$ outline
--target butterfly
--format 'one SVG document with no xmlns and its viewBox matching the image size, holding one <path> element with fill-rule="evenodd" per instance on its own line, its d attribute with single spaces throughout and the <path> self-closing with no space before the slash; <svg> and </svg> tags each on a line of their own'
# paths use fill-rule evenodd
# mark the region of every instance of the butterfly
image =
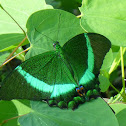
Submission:
<svg viewBox="0 0 126 126">
<path fill-rule="evenodd" d="M 30 58 L 14 69 L 12 73 L 9 74 L 3 82 L 0 91 L 0 99 L 4 100 L 19 99 L 39 100 L 43 100 L 47 101 L 51 105 L 56 105 L 60 107 L 66 107 L 70 104 L 78 104 L 79 102 L 83 102 L 91 96 L 97 95 L 98 93 L 97 77 L 104 58 L 106 54 L 109 50 L 111 46 L 110 41 L 102 35 L 90 33 L 88 34 L 80 34 L 74 37 L 67 42 L 61 47 L 60 42 L 56 42 L 53 44 L 54 50 L 45 52 Z"/>
</svg>

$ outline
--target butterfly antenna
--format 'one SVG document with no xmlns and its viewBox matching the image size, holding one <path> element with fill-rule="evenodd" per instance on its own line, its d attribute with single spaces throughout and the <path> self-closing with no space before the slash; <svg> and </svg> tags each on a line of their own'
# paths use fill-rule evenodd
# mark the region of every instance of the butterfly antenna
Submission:
<svg viewBox="0 0 126 126">
<path fill-rule="evenodd" d="M 35 28 L 36 31 L 42 35 L 48 38 L 52 41 L 55 42 L 53 39 L 44 34 L 40 32 Z"/>
<path fill-rule="evenodd" d="M 51 38 L 44 34 L 40 32 L 35 28 L 36 31 L 42 35 L 50 39 L 51 41 L 55 42 L 57 41 L 55 41 Z M 60 12 L 59 19 L 58 27 L 57 38 L 56 36 L 57 39 L 55 40 L 58 40 L 58 36 L 60 27 L 60 20 L 61 14 Z"/>
</svg>

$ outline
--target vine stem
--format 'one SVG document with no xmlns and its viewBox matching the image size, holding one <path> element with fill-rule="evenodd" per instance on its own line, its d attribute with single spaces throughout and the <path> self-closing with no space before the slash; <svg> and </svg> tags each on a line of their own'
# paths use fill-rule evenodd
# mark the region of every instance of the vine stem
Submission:
<svg viewBox="0 0 126 126">
<path fill-rule="evenodd" d="M 25 36 L 25 37 L 19 44 L 13 51 L 7 58 L 5 61 L 6 61 L 11 58 L 18 48 L 24 43 L 27 38 L 27 36 Z"/>
<path fill-rule="evenodd" d="M 2 67 L 10 61 L 20 54 L 29 50 L 31 48 L 27 48 L 27 49 L 12 57 L 12 56 L 20 46 L 24 43 L 27 38 L 26 33 L 24 30 L 14 18 L 6 11 L 4 7 L 0 4 L 0 8 L 3 9 L 4 12 L 14 21 L 23 32 L 25 36 L 25 37 L 13 51 L 8 57 L 5 61 L 0 67 L 1 68 Z"/>
<path fill-rule="evenodd" d="M 4 63 L 0 66 L 0 68 L 4 66 L 6 64 L 17 56 L 23 53 L 24 52 L 28 51 L 31 47 L 28 48 L 24 50 L 16 55 L 12 57 L 12 56 L 20 46 L 24 43 L 27 38 L 27 35 L 19 44 L 13 51 L 7 58 Z"/>
<path fill-rule="evenodd" d="M 112 103 L 114 103 L 122 97 L 121 94 L 118 94 L 118 95 L 115 100 L 112 101 Z"/>
<path fill-rule="evenodd" d="M 125 80 L 124 68 L 124 64 L 123 51 L 123 47 L 120 47 L 121 60 L 121 64 L 122 76 L 122 84 L 123 88 L 122 86 L 122 92 L 121 92 L 124 96 L 125 94 L 125 82 L 124 78 Z"/>
<path fill-rule="evenodd" d="M 26 49 L 14 56 L 9 59 L 3 63 L 0 67 L 1 68 L 2 67 L 13 59 L 19 55 L 29 50 L 31 47 L 30 47 Z"/>
<path fill-rule="evenodd" d="M 118 96 L 112 103 L 115 103 L 119 98 L 123 97 L 123 100 L 126 101 L 125 90 L 125 82 L 124 77 L 125 79 L 124 68 L 124 64 L 123 51 L 123 47 L 120 47 L 120 51 L 121 59 L 121 64 L 122 78 L 122 88 Z"/>
</svg>

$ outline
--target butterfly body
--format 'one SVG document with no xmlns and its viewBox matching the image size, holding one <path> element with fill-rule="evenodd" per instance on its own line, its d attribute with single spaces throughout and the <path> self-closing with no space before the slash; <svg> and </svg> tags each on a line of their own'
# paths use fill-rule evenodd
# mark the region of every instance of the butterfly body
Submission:
<svg viewBox="0 0 126 126">
<path fill-rule="evenodd" d="M 76 104 L 75 106 L 86 101 L 90 96 L 97 95 L 97 91 L 99 90 L 96 85 L 97 76 L 96 78 L 96 76 L 99 70 L 101 66 L 102 62 L 98 62 L 97 68 L 98 70 L 95 70 L 95 64 L 96 60 L 103 60 L 106 53 L 109 49 L 111 47 L 107 45 L 111 44 L 109 42 L 104 45 L 103 46 L 107 48 L 105 52 L 103 53 L 101 57 L 95 60 L 95 51 L 92 45 L 90 45 L 95 43 L 90 43 L 89 36 L 93 39 L 93 34 L 89 35 L 85 34 L 86 35 L 82 34 L 76 36 L 63 45 L 63 47 L 60 46 L 59 42 L 55 42 L 52 46 L 54 47 L 54 50 L 43 53 L 36 56 L 32 57 L 21 64 L 20 66 L 16 67 L 14 71 L 4 80 L 0 90 L 0 99 L 6 100 L 17 99 L 41 100 L 46 100 L 49 104 L 50 105 L 57 105 L 62 108 L 63 107 L 72 106 L 70 105 Z M 95 48 L 100 48 L 98 43 L 97 47 Z M 103 44 L 101 41 L 101 45 Z M 102 46 L 101 49 L 102 51 Z"/>
</svg>

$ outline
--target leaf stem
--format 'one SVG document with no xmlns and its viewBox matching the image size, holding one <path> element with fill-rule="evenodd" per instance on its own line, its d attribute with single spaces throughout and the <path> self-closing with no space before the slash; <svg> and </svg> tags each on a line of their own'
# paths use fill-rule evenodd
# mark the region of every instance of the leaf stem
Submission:
<svg viewBox="0 0 126 126">
<path fill-rule="evenodd" d="M 120 92 L 115 86 L 110 83 L 110 85 L 116 92 L 120 93 Z"/>
<path fill-rule="evenodd" d="M 77 18 L 81 18 L 82 15 L 78 15 Z"/>
<path fill-rule="evenodd" d="M 26 114 L 25 114 L 18 116 L 13 117 L 9 119 L 5 120 L 1 123 L 0 122 L 0 126 L 1 126 L 11 120 L 14 119 L 24 116 L 28 114 L 30 113 L 28 113 Z"/>
</svg>

